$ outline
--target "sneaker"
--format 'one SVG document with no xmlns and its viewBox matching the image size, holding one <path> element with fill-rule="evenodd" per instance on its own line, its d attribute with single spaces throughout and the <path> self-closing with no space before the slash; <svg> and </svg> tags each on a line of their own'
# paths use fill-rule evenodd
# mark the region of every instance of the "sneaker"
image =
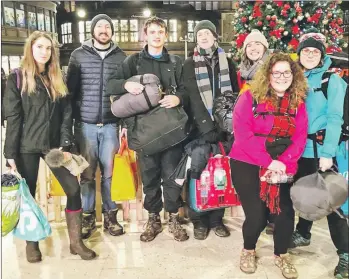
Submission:
<svg viewBox="0 0 349 279">
<path fill-rule="evenodd" d="M 82 216 L 82 239 L 86 239 L 90 237 L 96 230 L 96 216 L 95 211 L 91 213 L 83 213 Z"/>
<path fill-rule="evenodd" d="M 281 271 L 283 276 L 288 279 L 294 279 L 298 278 L 298 273 L 296 269 L 292 263 L 291 262 L 291 258 L 290 260 L 289 254 L 283 254 L 285 255 L 275 256 L 274 262 L 276 266 L 280 268 Z"/>
<path fill-rule="evenodd" d="M 189 237 L 186 231 L 181 225 L 179 219 L 179 214 L 177 213 L 170 213 L 169 222 L 169 232 L 173 234 L 175 240 L 180 241 L 184 241 L 190 238 Z"/>
<path fill-rule="evenodd" d="M 212 229 L 215 233 L 217 236 L 222 237 L 226 237 L 230 236 L 230 232 L 226 226 L 223 224 L 221 224 L 217 226 L 212 228 Z"/>
<path fill-rule="evenodd" d="M 140 236 L 140 240 L 144 242 L 148 242 L 154 240 L 157 235 L 163 231 L 161 222 L 160 215 L 156 213 L 149 213 L 148 221 L 147 221 L 145 230 Z"/>
<path fill-rule="evenodd" d="M 340 279 L 348 278 L 348 268 L 349 270 L 348 261 L 348 253 L 343 253 L 339 254 L 339 262 L 335 269 L 334 274 L 335 278 Z"/>
<path fill-rule="evenodd" d="M 240 268 L 243 272 L 248 274 L 255 273 L 255 272 L 257 268 L 256 257 L 256 253 L 255 251 L 251 252 L 247 251 L 248 250 L 243 249 L 240 256 Z"/>
<path fill-rule="evenodd" d="M 293 231 L 291 243 L 289 248 L 294 248 L 304 246 L 309 246 L 310 244 L 310 239 L 307 239 L 301 236 L 301 234 L 297 231 L 295 231 L 294 233 Z"/>
<path fill-rule="evenodd" d="M 123 234 L 124 234 L 124 232 L 123 228 L 119 223 L 117 220 L 117 215 L 118 209 L 113 209 L 115 210 L 110 210 L 106 212 L 103 213 L 104 217 L 104 227 L 107 231 L 108 229 L 109 234 L 113 236 L 119 236 Z"/>
</svg>

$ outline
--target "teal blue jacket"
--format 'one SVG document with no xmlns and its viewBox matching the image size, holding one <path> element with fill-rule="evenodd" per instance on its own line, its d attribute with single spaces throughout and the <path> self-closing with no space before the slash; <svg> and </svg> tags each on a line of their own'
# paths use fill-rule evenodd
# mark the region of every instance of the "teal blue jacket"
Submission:
<svg viewBox="0 0 349 279">
<path fill-rule="evenodd" d="M 328 70 L 331 64 L 331 58 L 325 55 L 323 66 L 304 72 L 308 82 L 308 92 L 306 100 L 306 107 L 308 115 L 308 134 L 312 134 L 322 129 L 326 129 L 326 136 L 323 145 L 317 144 L 318 153 L 318 157 L 332 158 L 336 156 L 341 132 L 341 126 L 343 123 L 343 111 L 344 101 L 347 84 L 336 74 L 332 74 L 329 80 L 327 94 L 327 100 L 322 91 L 318 91 L 314 92 L 314 89 L 321 88 L 322 74 Z M 314 158 L 313 142 L 311 140 L 307 139 L 306 147 L 302 157 L 309 158 Z"/>
</svg>

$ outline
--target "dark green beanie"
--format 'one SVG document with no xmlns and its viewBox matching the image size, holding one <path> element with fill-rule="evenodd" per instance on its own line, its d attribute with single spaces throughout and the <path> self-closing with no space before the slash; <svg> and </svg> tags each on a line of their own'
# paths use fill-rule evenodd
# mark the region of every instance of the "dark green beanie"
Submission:
<svg viewBox="0 0 349 279">
<path fill-rule="evenodd" d="M 195 41 L 197 40 L 197 32 L 203 29 L 207 29 L 211 31 L 213 35 L 217 38 L 218 36 L 216 32 L 216 27 L 211 21 L 207 20 L 202 20 L 196 25 L 194 29 L 194 33 Z"/>
</svg>

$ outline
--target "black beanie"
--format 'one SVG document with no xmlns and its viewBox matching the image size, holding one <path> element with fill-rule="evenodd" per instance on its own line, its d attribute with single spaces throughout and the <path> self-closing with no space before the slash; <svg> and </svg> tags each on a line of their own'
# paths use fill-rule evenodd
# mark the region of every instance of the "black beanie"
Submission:
<svg viewBox="0 0 349 279">
<path fill-rule="evenodd" d="M 95 16 L 91 21 L 91 29 L 90 29 L 92 37 L 93 37 L 93 35 L 94 29 L 96 25 L 99 20 L 103 20 L 103 19 L 109 22 L 111 26 L 112 33 L 112 37 L 114 33 L 114 28 L 113 23 L 111 19 L 108 15 L 104 14 L 99 14 Z"/>
<path fill-rule="evenodd" d="M 300 54 L 301 50 L 307 47 L 311 47 L 319 49 L 323 58 L 326 53 L 326 47 L 325 45 L 326 37 L 322 34 L 315 28 L 310 28 L 305 34 L 301 36 L 299 46 L 298 44 L 297 52 L 298 56 Z"/>
</svg>

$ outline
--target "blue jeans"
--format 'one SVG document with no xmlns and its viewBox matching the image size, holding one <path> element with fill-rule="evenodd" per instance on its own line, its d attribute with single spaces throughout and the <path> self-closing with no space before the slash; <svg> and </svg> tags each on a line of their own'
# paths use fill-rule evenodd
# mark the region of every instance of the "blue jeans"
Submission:
<svg viewBox="0 0 349 279">
<path fill-rule="evenodd" d="M 97 163 L 99 163 L 101 174 L 101 193 L 103 205 L 102 208 L 103 212 L 117 208 L 116 204 L 111 199 L 111 181 L 113 170 L 113 163 L 114 157 L 119 147 L 118 136 L 118 124 L 106 124 L 102 126 L 80 122 L 75 122 L 74 129 L 74 133 L 78 148 L 82 156 L 84 156 L 90 165 L 81 175 L 81 182 L 82 204 L 83 212 L 93 212 L 95 209 L 96 191 L 95 172 L 96 174 Z"/>
</svg>

